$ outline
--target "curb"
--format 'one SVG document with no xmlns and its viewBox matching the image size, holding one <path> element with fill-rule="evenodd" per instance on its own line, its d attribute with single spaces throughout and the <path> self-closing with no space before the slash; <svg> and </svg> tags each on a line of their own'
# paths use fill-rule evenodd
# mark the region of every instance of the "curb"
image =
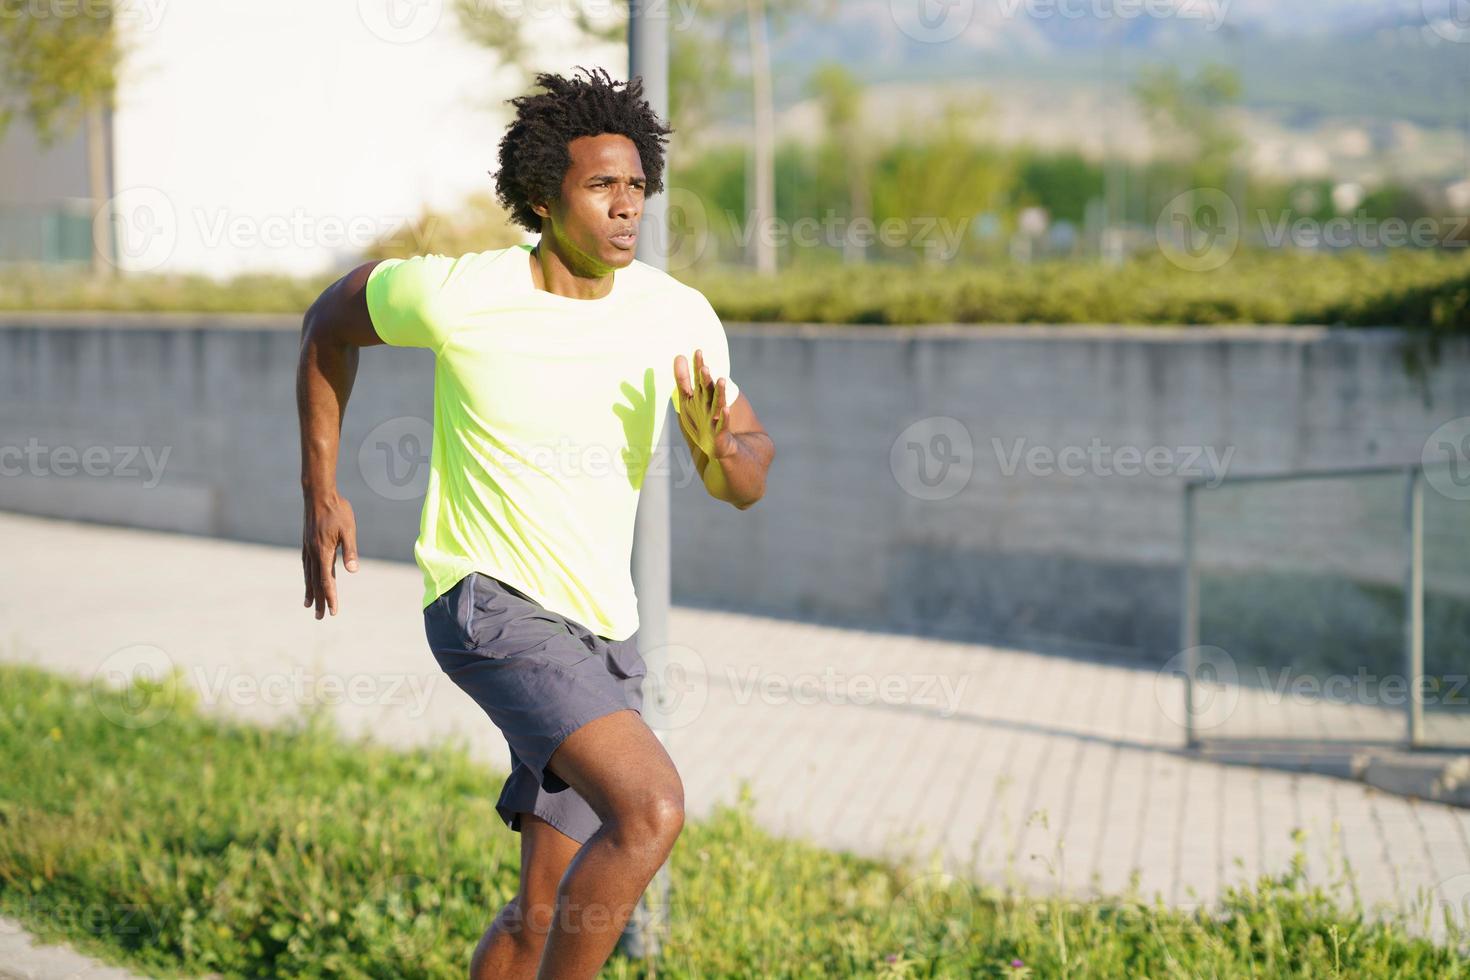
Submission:
<svg viewBox="0 0 1470 980">
<path fill-rule="evenodd" d="M 1385 792 L 1462 807 L 1470 807 L 1470 755 L 1387 753 L 1363 753 L 1354 757 L 1352 764 L 1353 776 L 1365 783 Z"/>
</svg>

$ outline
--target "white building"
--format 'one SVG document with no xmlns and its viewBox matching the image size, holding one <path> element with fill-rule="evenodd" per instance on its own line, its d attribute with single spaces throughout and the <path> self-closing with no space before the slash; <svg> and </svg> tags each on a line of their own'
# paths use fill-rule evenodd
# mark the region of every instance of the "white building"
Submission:
<svg viewBox="0 0 1470 980">
<path fill-rule="evenodd" d="M 344 267 L 371 242 L 415 219 L 425 205 L 443 209 L 491 186 L 498 143 L 511 114 L 505 100 L 525 90 L 520 72 L 499 65 L 494 54 L 467 41 L 447 0 L 119 0 L 118 23 L 129 48 L 107 153 L 117 265 L 127 271 L 200 272 L 221 277 L 250 272 L 318 273 Z M 87 260 L 95 210 L 88 193 L 85 139 L 80 134 L 44 150 L 18 121 L 0 144 L 0 260 Z M 576 64 L 604 66 L 615 78 L 626 77 L 626 53 L 619 45 L 574 46 L 559 5 L 522 6 L 537 47 L 536 69 L 567 72 Z"/>
</svg>

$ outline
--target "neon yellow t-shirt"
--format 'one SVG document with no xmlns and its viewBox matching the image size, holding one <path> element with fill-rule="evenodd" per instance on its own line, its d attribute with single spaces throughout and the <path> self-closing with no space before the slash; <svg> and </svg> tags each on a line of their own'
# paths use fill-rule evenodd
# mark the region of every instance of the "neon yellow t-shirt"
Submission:
<svg viewBox="0 0 1470 980">
<path fill-rule="evenodd" d="M 453 257 L 435 255 L 385 260 L 373 270 L 366 288 L 368 310 L 377 333 L 387 344 L 429 348 L 436 354 L 433 432 L 430 471 L 415 554 L 425 578 L 425 607 L 473 570 L 494 576 L 608 639 L 626 640 L 639 624 L 630 564 L 639 491 L 671 399 L 678 411 L 673 361 L 682 352 L 693 367 L 694 350 L 702 349 L 713 377 L 729 376 L 728 345 L 722 323 L 703 294 L 640 260 L 614 273 L 611 292 L 595 301 L 565 297 L 534 287 L 529 244 Z M 740 391 L 732 378 L 727 381 L 727 403 L 733 404 Z"/>
</svg>

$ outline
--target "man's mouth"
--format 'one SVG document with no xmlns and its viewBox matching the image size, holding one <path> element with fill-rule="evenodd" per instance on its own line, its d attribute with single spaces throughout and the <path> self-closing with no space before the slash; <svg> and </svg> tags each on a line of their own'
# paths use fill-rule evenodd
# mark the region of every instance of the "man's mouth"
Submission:
<svg viewBox="0 0 1470 980">
<path fill-rule="evenodd" d="M 610 240 L 616 245 L 623 248 L 631 248 L 636 243 L 637 235 L 637 231 L 628 231 L 613 235 Z"/>
</svg>

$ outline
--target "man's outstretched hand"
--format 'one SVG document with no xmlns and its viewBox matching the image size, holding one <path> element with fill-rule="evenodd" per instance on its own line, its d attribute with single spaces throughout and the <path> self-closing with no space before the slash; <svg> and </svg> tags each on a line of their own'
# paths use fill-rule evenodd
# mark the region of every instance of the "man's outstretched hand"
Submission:
<svg viewBox="0 0 1470 980">
<path fill-rule="evenodd" d="M 358 560 L 355 536 L 355 516 L 347 500 L 334 493 L 329 496 L 307 498 L 305 504 L 302 558 L 305 581 L 305 607 L 316 606 L 316 619 L 321 620 L 328 609 L 334 617 L 338 611 L 335 573 L 336 558 L 340 546 L 344 566 L 348 572 L 357 572 Z"/>
<path fill-rule="evenodd" d="M 681 354 L 674 359 L 674 373 L 678 390 L 680 424 L 693 443 L 710 459 L 718 459 L 732 455 L 738 450 L 738 442 L 728 428 L 728 406 L 726 402 L 726 378 L 713 378 L 700 349 L 694 353 L 694 368 L 692 378 L 687 359 Z"/>
</svg>

